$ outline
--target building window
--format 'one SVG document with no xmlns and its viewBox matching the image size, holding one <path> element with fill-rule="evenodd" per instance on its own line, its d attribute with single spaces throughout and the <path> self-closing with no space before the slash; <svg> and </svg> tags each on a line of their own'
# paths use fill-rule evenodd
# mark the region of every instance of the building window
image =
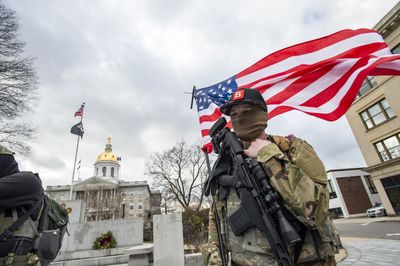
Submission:
<svg viewBox="0 0 400 266">
<path fill-rule="evenodd" d="M 397 44 L 393 49 L 392 47 L 391 52 L 394 54 L 400 54 L 400 44 Z"/>
<path fill-rule="evenodd" d="M 134 210 L 134 204 L 130 204 L 129 208 L 130 210 Z"/>
<path fill-rule="evenodd" d="M 125 197 L 126 196 L 126 192 L 121 192 L 121 197 Z"/>
<path fill-rule="evenodd" d="M 389 200 L 394 209 L 396 214 L 399 215 L 400 213 L 400 176 L 398 175 L 381 179 L 382 184 L 387 194 Z"/>
<path fill-rule="evenodd" d="M 114 167 L 111 167 L 111 177 L 114 177 Z"/>
<path fill-rule="evenodd" d="M 99 168 L 97 166 L 96 171 L 96 176 L 100 175 L 99 174 Z"/>
<path fill-rule="evenodd" d="M 138 206 L 139 211 L 140 210 L 144 209 L 143 208 L 143 207 L 140 203 Z"/>
<path fill-rule="evenodd" d="M 103 176 L 106 176 L 106 167 L 103 167 L 102 170 Z"/>
<path fill-rule="evenodd" d="M 385 188 L 400 187 L 400 176 L 392 176 L 394 177 L 390 177 L 381 179 L 382 184 L 384 187 Z"/>
<path fill-rule="evenodd" d="M 390 137 L 374 144 L 379 154 L 382 161 L 386 161 L 400 157 L 400 134 L 396 134 L 396 135 Z"/>
<path fill-rule="evenodd" d="M 373 78 L 373 77 L 368 76 L 364 81 L 357 95 L 358 97 L 362 97 L 363 96 L 375 86 L 377 85 L 377 83 Z"/>
<path fill-rule="evenodd" d="M 330 198 L 330 199 L 337 198 L 337 196 L 331 180 L 328 180 L 328 190 Z"/>
<path fill-rule="evenodd" d="M 378 193 L 374 183 L 370 176 L 365 176 L 365 179 L 368 185 L 369 190 L 371 194 L 375 194 Z"/>
<path fill-rule="evenodd" d="M 382 99 L 382 100 L 368 108 L 368 109 L 360 113 L 360 115 L 363 121 L 366 128 L 366 129 L 370 129 L 382 123 L 395 116 L 395 115 L 392 109 L 386 99 Z"/>
<path fill-rule="evenodd" d="M 343 216 L 343 213 L 341 208 L 339 207 L 335 208 L 329 209 L 329 211 L 331 215 L 331 217 L 339 217 Z"/>
<path fill-rule="evenodd" d="M 132 192 L 130 192 L 130 197 L 134 197 L 134 193 Z"/>
</svg>

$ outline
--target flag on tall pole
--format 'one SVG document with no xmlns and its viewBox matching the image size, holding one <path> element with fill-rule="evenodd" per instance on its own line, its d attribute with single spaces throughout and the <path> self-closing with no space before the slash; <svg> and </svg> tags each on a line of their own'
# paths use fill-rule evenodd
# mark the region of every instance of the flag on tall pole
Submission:
<svg viewBox="0 0 400 266">
<path fill-rule="evenodd" d="M 400 55 L 393 55 L 380 34 L 373 30 L 367 29 L 360 29 L 356 30 L 344 30 L 325 37 L 294 45 L 271 54 L 237 74 L 223 81 L 211 86 L 195 90 L 194 94 L 201 128 L 203 151 L 212 152 L 212 146 L 210 141 L 209 130 L 216 120 L 222 116 L 219 107 L 228 101 L 233 93 L 239 88 L 250 88 L 259 90 L 263 96 L 268 107 L 270 119 L 291 110 L 297 110 L 316 117 L 329 121 L 337 120 L 347 111 L 357 94 L 367 75 L 400 75 Z"/>
<path fill-rule="evenodd" d="M 83 137 L 84 131 L 83 125 L 81 120 L 80 122 L 79 122 L 73 126 L 72 125 L 71 132 L 71 133 L 77 135 L 81 137 Z"/>
<path fill-rule="evenodd" d="M 85 105 L 85 103 L 82 103 L 80 108 L 79 108 L 77 112 L 75 112 L 74 117 L 80 116 L 80 122 L 71 127 L 71 133 L 77 135 L 77 141 L 75 155 L 74 159 L 74 163 L 71 181 L 70 192 L 69 199 L 73 201 L 73 186 L 76 168 L 76 163 L 79 146 L 79 142 L 80 138 L 78 137 L 83 137 L 84 132 L 82 120 L 83 120 L 83 113 Z M 80 167 L 80 160 L 79 162 L 79 169 Z"/>
<path fill-rule="evenodd" d="M 79 109 L 77 109 L 79 110 L 75 112 L 74 117 L 79 116 L 83 117 L 81 116 L 83 116 L 84 106 L 85 108 L 85 103 L 83 102 Z"/>
</svg>

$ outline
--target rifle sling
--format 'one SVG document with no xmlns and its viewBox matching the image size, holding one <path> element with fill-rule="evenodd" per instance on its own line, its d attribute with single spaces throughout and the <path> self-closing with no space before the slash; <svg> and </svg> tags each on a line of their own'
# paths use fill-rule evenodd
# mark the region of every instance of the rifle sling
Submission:
<svg viewBox="0 0 400 266">
<path fill-rule="evenodd" d="M 219 248 L 221 259 L 222 265 L 224 266 L 228 265 L 226 259 L 227 259 L 226 254 L 226 249 L 223 237 L 222 238 L 221 226 L 218 212 L 215 196 L 212 197 L 213 201 L 212 207 L 213 209 L 214 215 L 214 219 L 216 227 L 218 239 Z"/>
<path fill-rule="evenodd" d="M 301 240 L 300 242 L 296 243 L 296 244 L 293 251 L 294 253 L 294 261 L 296 264 L 299 258 L 304 244 L 306 232 L 307 230 L 308 229 L 304 228 L 298 231 L 298 232 L 300 236 Z"/>
</svg>

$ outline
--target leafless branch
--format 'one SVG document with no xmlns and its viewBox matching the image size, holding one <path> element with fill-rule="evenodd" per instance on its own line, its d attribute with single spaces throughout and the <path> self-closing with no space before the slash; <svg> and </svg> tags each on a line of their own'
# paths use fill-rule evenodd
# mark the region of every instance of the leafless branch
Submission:
<svg viewBox="0 0 400 266">
<path fill-rule="evenodd" d="M 188 145 L 183 140 L 177 143 L 170 149 L 160 153 L 153 154 L 148 160 L 146 168 L 147 174 L 151 176 L 153 180 L 153 186 L 157 189 L 161 191 L 165 206 L 169 205 L 168 201 L 176 200 L 184 209 L 195 206 L 198 210 L 202 205 L 203 201 L 203 188 L 202 183 L 207 175 L 207 173 L 204 156 L 200 149 L 199 145 Z"/>
<path fill-rule="evenodd" d="M 23 55 L 25 44 L 18 39 L 19 21 L 14 11 L 7 8 L 0 1 L 0 144 L 7 146 L 17 152 L 27 154 L 31 151 L 27 142 L 34 137 L 35 129 L 30 126 L 31 125 L 15 123 L 15 119 L 25 114 L 31 110 L 37 100 L 35 92 L 38 85 L 38 78 L 35 70 L 33 66 L 33 59 Z"/>
</svg>

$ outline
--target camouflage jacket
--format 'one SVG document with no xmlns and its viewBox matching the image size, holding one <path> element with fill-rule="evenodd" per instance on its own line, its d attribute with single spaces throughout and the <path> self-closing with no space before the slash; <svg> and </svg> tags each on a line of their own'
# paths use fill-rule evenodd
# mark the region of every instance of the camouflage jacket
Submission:
<svg viewBox="0 0 400 266">
<path fill-rule="evenodd" d="M 322 163 L 310 145 L 297 138 L 295 144 L 292 139 L 276 136 L 270 138 L 273 143 L 266 146 L 259 151 L 257 160 L 263 164 L 264 168 L 272 172 L 270 183 L 281 195 L 288 210 L 310 229 L 306 231 L 303 246 L 297 264 L 301 265 L 306 262 L 321 265 L 336 265 L 334 258 L 334 244 L 331 229 L 331 221 L 327 217 L 328 207 L 327 203 L 329 200 L 327 192 L 325 191 L 326 173 Z M 224 217 L 229 217 L 240 205 L 240 200 L 235 190 L 231 189 L 227 200 L 223 201 L 216 195 L 219 216 L 221 220 L 226 246 L 230 250 L 232 265 L 278 265 L 265 235 L 256 228 L 250 228 L 241 236 L 235 236 L 229 228 Z M 222 265 L 219 254 L 218 241 L 214 220 L 214 214 L 210 210 L 209 233 L 209 242 L 203 246 L 203 265 Z M 293 199 L 292 195 L 299 197 L 310 197 L 306 199 Z M 311 180 L 309 176 L 317 176 Z M 223 213 L 222 209 L 226 209 L 226 214 Z M 307 203 L 312 200 L 313 204 Z"/>
</svg>

